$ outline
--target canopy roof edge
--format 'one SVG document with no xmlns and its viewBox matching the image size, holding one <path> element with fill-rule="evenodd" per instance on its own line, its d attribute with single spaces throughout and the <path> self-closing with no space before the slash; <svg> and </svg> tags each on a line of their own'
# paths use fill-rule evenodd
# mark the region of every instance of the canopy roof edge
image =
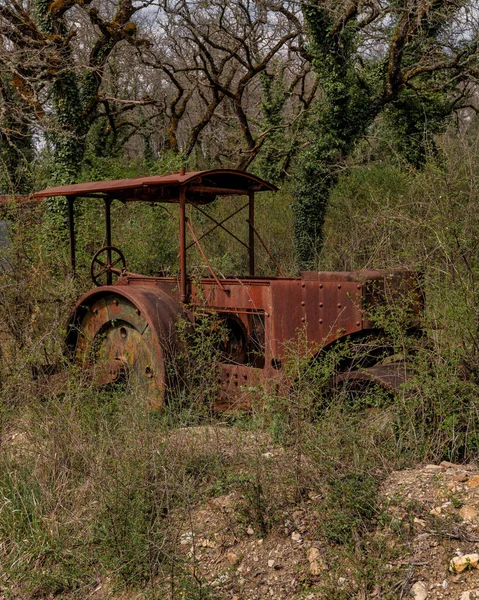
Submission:
<svg viewBox="0 0 479 600">
<path fill-rule="evenodd" d="M 234 195 L 247 194 L 251 192 L 274 191 L 278 189 L 274 184 L 267 182 L 256 176 L 243 171 L 222 169 L 204 171 L 172 173 L 168 175 L 143 177 L 128 179 L 112 180 L 84 183 L 48 188 L 32 194 L 33 198 L 39 199 L 56 196 L 73 197 L 99 197 L 117 199 L 124 201 L 178 202 L 180 188 L 185 188 L 187 201 L 202 203 L 209 203 L 218 195 Z"/>
</svg>

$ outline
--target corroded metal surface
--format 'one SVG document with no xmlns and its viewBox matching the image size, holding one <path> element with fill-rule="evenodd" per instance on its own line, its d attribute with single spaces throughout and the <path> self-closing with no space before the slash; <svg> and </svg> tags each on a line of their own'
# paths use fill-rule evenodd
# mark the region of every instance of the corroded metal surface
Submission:
<svg viewBox="0 0 479 600">
<path fill-rule="evenodd" d="M 220 364 L 218 367 L 218 376 L 217 380 L 218 390 L 217 397 L 214 401 L 214 407 L 216 411 L 235 410 L 239 410 L 243 411 L 251 409 L 254 399 L 254 395 L 259 393 L 264 380 L 262 369 L 258 369 L 242 365 L 234 365 Z"/>
<path fill-rule="evenodd" d="M 250 192 L 270 190 L 275 191 L 277 187 L 255 176 L 242 171 L 218 169 L 217 170 L 190 172 L 180 172 L 167 175 L 144 177 L 129 179 L 84 183 L 49 188 L 32 194 L 32 198 L 45 198 L 55 196 L 91 197 L 106 196 L 127 201 L 170 202 L 178 202 L 178 195 L 180 187 L 186 189 L 189 197 L 199 204 L 208 203 L 217 195 L 240 195 Z"/>
<path fill-rule="evenodd" d="M 70 327 L 67 337 L 67 344 L 73 357 L 85 369 L 92 371 L 92 377 L 102 384 L 113 383 L 126 375 L 148 399 L 151 407 L 156 408 L 163 406 L 167 391 L 174 383 L 174 374 L 166 368 L 166 364 L 171 362 L 180 346 L 175 325 L 182 316 L 180 306 L 159 288 L 127 288 L 118 286 L 106 286 L 88 293 L 79 300 L 70 318 Z"/>
<path fill-rule="evenodd" d="M 345 384 L 353 382 L 368 382 L 375 383 L 385 388 L 397 393 L 408 378 L 408 368 L 406 363 L 402 362 L 397 362 L 370 367 L 362 369 L 354 370 L 343 373 L 334 378 L 333 385 Z"/>
<path fill-rule="evenodd" d="M 335 282 L 333 273 L 325 273 L 320 280 L 312 280 L 310 273 L 304 278 L 259 278 L 223 279 L 221 288 L 214 279 L 205 278 L 197 282 L 188 282 L 188 311 L 183 311 L 176 278 L 148 278 L 127 273 L 122 274 L 116 285 L 99 288 L 79 301 L 73 321 L 78 323 L 79 335 L 70 334 L 70 345 L 84 365 L 97 364 L 98 376 L 103 383 L 119 380 L 126 373 L 140 382 L 146 394 L 150 395 L 154 406 L 162 405 L 167 385 L 165 373 L 165 348 L 174 349 L 178 343 L 174 325 L 182 318 L 194 321 L 196 313 L 214 315 L 236 331 L 228 362 L 218 364 L 218 397 L 213 403 L 217 410 L 250 409 L 253 390 L 281 378 L 284 367 L 293 352 L 303 352 L 303 358 L 313 357 L 336 341 L 370 330 L 370 324 L 364 317 L 364 304 L 368 281 L 383 283 L 382 273 L 368 272 L 369 280 L 356 273 L 340 274 Z M 387 388 L 398 389 L 406 378 L 398 365 L 385 365 L 344 373 L 336 381 L 373 380 Z M 395 285 L 403 290 L 413 283 L 409 272 L 395 273 Z M 381 304 L 384 300 L 380 294 L 368 294 L 367 302 Z M 162 333 L 154 333 L 159 328 Z"/>
</svg>

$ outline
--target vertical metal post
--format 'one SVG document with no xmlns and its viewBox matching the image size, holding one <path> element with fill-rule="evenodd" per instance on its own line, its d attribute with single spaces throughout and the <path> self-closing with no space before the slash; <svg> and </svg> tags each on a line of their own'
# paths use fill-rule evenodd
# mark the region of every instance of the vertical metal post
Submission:
<svg viewBox="0 0 479 600">
<path fill-rule="evenodd" d="M 105 206 L 106 228 L 106 246 L 108 247 L 107 254 L 108 267 L 111 265 L 112 258 L 111 251 L 112 240 L 111 239 L 111 199 L 105 197 Z M 112 273 L 108 268 L 107 272 L 107 285 L 112 285 Z"/>
<path fill-rule="evenodd" d="M 249 191 L 249 220 L 248 218 L 249 226 L 249 272 L 250 276 L 255 276 L 255 241 L 254 218 L 254 191 Z"/>
<path fill-rule="evenodd" d="M 180 242 L 180 301 L 185 303 L 187 299 L 186 280 L 186 203 L 185 188 L 180 186 L 179 195 L 179 220 L 180 230 L 179 234 Z"/>
<path fill-rule="evenodd" d="M 75 238 L 74 215 L 74 203 L 76 197 L 72 196 L 67 197 L 68 211 L 69 234 L 70 254 L 70 264 L 72 272 L 72 276 L 75 277 L 76 273 L 76 242 Z"/>
</svg>

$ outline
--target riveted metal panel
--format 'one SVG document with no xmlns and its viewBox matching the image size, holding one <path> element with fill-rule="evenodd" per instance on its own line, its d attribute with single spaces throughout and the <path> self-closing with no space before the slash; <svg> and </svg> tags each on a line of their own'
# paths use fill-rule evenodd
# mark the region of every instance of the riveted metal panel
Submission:
<svg viewBox="0 0 479 600">
<path fill-rule="evenodd" d="M 351 282 L 326 282 L 324 283 L 319 283 L 320 291 L 319 321 L 320 327 L 320 336 L 322 343 L 328 343 L 342 336 L 362 330 L 361 298 L 362 284 Z"/>
<path fill-rule="evenodd" d="M 270 336 L 269 340 L 267 339 L 272 358 L 282 358 L 288 354 L 288 343 L 298 338 L 306 324 L 303 308 L 301 304 L 302 289 L 300 279 L 292 280 L 279 280 L 272 282 L 271 287 L 272 293 L 272 297 L 270 321 Z"/>
<path fill-rule="evenodd" d="M 241 365 L 235 365 L 219 364 L 217 381 L 218 389 L 218 393 L 217 398 L 214 403 L 215 410 L 223 411 L 232 410 L 250 410 L 255 393 L 259 396 L 261 395 L 261 385 L 264 377 L 263 370 Z"/>
</svg>

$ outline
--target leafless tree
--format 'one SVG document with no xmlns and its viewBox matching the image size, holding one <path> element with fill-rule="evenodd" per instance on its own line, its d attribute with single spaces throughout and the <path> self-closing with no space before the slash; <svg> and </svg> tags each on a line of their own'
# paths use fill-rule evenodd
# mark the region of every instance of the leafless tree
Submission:
<svg viewBox="0 0 479 600">
<path fill-rule="evenodd" d="M 315 95 L 316 85 L 309 63 L 298 50 L 304 47 L 304 35 L 300 14 L 294 4 L 289 2 L 278 6 L 259 0 L 243 0 L 237 3 L 222 0 L 206 3 L 190 2 L 186 0 L 162 0 L 157 6 L 150 32 L 151 45 L 143 53 L 143 62 L 161 73 L 165 81 L 170 83 L 167 110 L 169 120 L 168 139 L 172 150 L 181 151 L 188 157 L 202 141 L 209 140 L 203 152 L 221 161 L 234 161 L 239 168 L 246 168 L 255 159 L 268 136 L 274 128 L 288 128 L 294 132 L 293 125 L 310 106 Z M 264 85 L 268 78 L 281 78 L 281 92 L 284 97 L 280 108 L 284 117 L 281 123 L 268 123 L 264 109 L 265 98 Z"/>
<path fill-rule="evenodd" d="M 75 178 L 82 160 L 86 136 L 91 126 L 100 116 L 104 116 L 112 129 L 117 127 L 116 117 L 137 106 L 152 103 L 152 99 L 133 96 L 115 95 L 108 92 L 103 85 L 115 54 L 124 45 L 138 49 L 147 43 L 138 33 L 134 15 L 144 7 L 144 3 L 131 0 L 120 0 L 112 3 L 84 0 L 1 0 L 0 5 L 0 66 L 3 85 L 10 85 L 14 91 L 15 100 L 21 99 L 22 107 L 28 107 L 29 125 L 43 131 L 43 135 L 50 134 L 55 151 L 56 177 L 57 181 L 69 181 Z M 20 103 L 16 102 L 9 109 L 16 111 Z"/>
</svg>

